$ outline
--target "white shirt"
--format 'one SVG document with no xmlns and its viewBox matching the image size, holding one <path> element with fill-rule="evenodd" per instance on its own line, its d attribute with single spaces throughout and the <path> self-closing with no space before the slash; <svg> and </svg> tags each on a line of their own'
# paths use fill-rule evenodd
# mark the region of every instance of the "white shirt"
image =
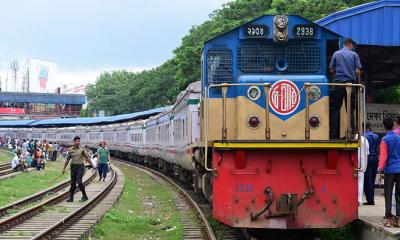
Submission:
<svg viewBox="0 0 400 240">
<path fill-rule="evenodd" d="M 13 168 L 15 168 L 19 163 L 19 158 L 20 157 L 16 156 L 12 159 L 11 166 Z"/>
<path fill-rule="evenodd" d="M 25 153 L 28 149 L 28 144 L 29 143 L 25 142 L 22 144 L 22 148 Z"/>
<path fill-rule="evenodd" d="M 364 173 L 366 170 L 369 152 L 369 144 L 365 137 L 363 136 L 361 136 L 361 148 L 358 148 L 358 159 L 360 168 L 364 170 L 363 171 Z M 361 154 L 360 152 L 361 149 Z"/>
<path fill-rule="evenodd" d="M 93 155 L 91 160 L 94 167 L 97 167 L 97 158 L 95 154 Z"/>
</svg>

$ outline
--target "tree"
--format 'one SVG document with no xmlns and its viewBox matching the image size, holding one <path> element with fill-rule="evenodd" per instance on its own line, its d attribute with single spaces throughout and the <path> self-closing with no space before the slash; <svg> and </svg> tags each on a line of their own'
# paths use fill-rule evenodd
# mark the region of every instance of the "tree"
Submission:
<svg viewBox="0 0 400 240">
<path fill-rule="evenodd" d="M 111 107 L 114 113 L 117 114 L 140 111 L 156 107 L 173 104 L 176 96 L 192 82 L 200 80 L 201 76 L 201 50 L 205 41 L 264 14 L 297 14 L 314 21 L 336 11 L 371 1 L 359 0 L 354 1 L 346 0 L 236 0 L 223 5 L 221 9 L 217 9 L 211 13 L 207 21 L 190 29 L 187 35 L 182 38 L 181 45 L 173 51 L 174 57 L 156 68 L 138 73 L 123 71 L 104 72 L 100 75 L 95 84 L 88 87 L 86 93 L 90 107 Z"/>
</svg>

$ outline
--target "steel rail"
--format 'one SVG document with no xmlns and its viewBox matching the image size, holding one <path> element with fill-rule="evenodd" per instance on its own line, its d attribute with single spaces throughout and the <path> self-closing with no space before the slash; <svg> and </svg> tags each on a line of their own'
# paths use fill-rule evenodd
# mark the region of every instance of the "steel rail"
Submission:
<svg viewBox="0 0 400 240">
<path fill-rule="evenodd" d="M 5 219 L 1 220 L 0 221 L 0 232 L 1 232 L 5 231 L 34 216 L 45 210 L 45 207 L 54 205 L 62 201 L 68 197 L 69 195 L 69 191 L 66 191 L 58 195 L 50 198 L 40 203 L 22 211 L 15 214 Z M 90 176 L 90 177 L 85 180 L 83 184 L 86 185 L 96 177 L 96 171 L 93 171 Z"/>
<path fill-rule="evenodd" d="M 212 228 L 203 212 L 196 202 L 193 199 L 184 189 L 177 184 L 169 177 L 160 172 L 148 167 L 138 164 L 126 161 L 117 158 L 113 158 L 112 157 L 113 161 L 120 162 L 125 164 L 136 168 L 145 170 L 161 178 L 177 190 L 177 191 L 192 208 L 200 221 L 199 221 L 202 226 L 203 234 L 205 235 L 206 239 L 212 240 L 216 240 L 217 239 Z"/>
<path fill-rule="evenodd" d="M 116 171 L 112 170 L 113 175 L 112 180 L 108 183 L 106 187 L 94 197 L 87 202 L 80 208 L 72 212 L 62 219 L 59 220 L 55 223 L 31 239 L 39 240 L 37 239 L 56 239 L 59 234 L 66 229 L 84 215 L 86 214 L 93 208 L 110 192 L 117 182 L 118 178 Z"/>
<path fill-rule="evenodd" d="M 0 208 L 0 217 L 7 215 L 8 210 L 19 208 L 24 206 L 30 203 L 36 202 L 36 201 L 40 200 L 45 197 L 49 194 L 53 194 L 61 190 L 69 185 L 70 185 L 71 180 L 66 180 L 56 185 L 41 191 L 35 194 L 7 205 Z"/>
<path fill-rule="evenodd" d="M 0 164 L 0 171 L 1 171 L 11 168 L 11 163 L 8 163 L 4 164 Z"/>
<path fill-rule="evenodd" d="M 10 167 L 9 168 L 4 170 L 0 170 L 0 176 L 4 176 L 9 175 L 9 174 L 19 172 L 17 171 L 16 171 Z"/>
</svg>

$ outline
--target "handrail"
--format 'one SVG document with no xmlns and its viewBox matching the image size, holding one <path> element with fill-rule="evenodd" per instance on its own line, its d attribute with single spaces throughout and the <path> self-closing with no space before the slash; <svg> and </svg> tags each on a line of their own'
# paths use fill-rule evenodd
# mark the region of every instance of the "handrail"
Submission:
<svg viewBox="0 0 400 240">
<path fill-rule="evenodd" d="M 265 83 L 264 86 L 266 102 L 265 117 L 265 137 L 266 139 L 270 139 L 270 128 L 269 111 L 269 97 L 270 87 L 270 83 Z"/>
<path fill-rule="evenodd" d="M 204 118 L 205 123 L 204 132 L 205 153 L 204 166 L 207 171 L 214 171 L 217 169 L 209 168 L 208 165 L 208 144 L 209 118 L 209 113 L 208 115 L 209 107 L 209 103 L 210 89 L 215 88 L 227 88 L 233 86 L 262 86 L 265 88 L 266 100 L 266 127 L 265 131 L 266 139 L 270 136 L 269 121 L 269 104 L 268 100 L 270 89 L 269 87 L 271 83 L 231 83 L 229 84 L 225 83 L 220 84 L 211 84 L 205 88 L 205 97 L 207 100 L 205 105 Z M 359 109 L 358 113 L 360 117 L 358 119 L 359 132 L 360 134 L 358 137 L 358 146 L 361 147 L 361 135 L 365 129 L 365 120 L 366 116 L 365 109 L 365 100 L 363 102 L 362 99 L 365 99 L 365 86 L 363 84 L 341 83 L 304 83 L 306 90 L 306 104 L 307 106 L 305 112 L 309 111 L 309 90 L 311 86 L 340 86 L 350 88 L 350 92 L 346 89 L 347 96 L 348 98 L 347 105 L 350 105 L 347 109 L 350 109 L 351 105 L 351 89 L 353 87 L 357 87 L 360 94 L 358 94 L 358 106 L 362 109 Z M 351 125 L 349 119 L 351 119 L 351 110 L 349 110 L 346 115 L 347 116 L 346 137 L 346 143 L 351 135 Z M 366 165 L 365 163 L 363 168 L 359 163 L 355 171 L 364 171 Z M 307 125 L 308 121 L 306 118 L 306 137 L 307 135 Z M 226 115 L 224 115 L 224 122 L 226 125 Z M 226 99 L 226 91 L 225 93 L 223 98 Z M 362 112 L 362 119 L 361 116 L 361 110 Z"/>
<path fill-rule="evenodd" d="M 306 83 L 304 84 L 305 86 L 305 139 L 310 139 L 310 129 L 309 120 L 310 112 L 309 107 L 310 87 L 311 87 L 310 83 Z"/>
<path fill-rule="evenodd" d="M 351 137 L 352 133 L 352 120 L 351 122 L 352 116 L 351 117 L 352 113 L 354 115 L 351 110 L 351 104 L 352 98 L 351 100 L 352 91 L 352 87 L 350 83 L 347 83 L 346 86 L 346 92 L 347 96 L 346 107 L 347 111 L 346 112 L 346 132 L 345 137 L 347 142 Z"/>
</svg>

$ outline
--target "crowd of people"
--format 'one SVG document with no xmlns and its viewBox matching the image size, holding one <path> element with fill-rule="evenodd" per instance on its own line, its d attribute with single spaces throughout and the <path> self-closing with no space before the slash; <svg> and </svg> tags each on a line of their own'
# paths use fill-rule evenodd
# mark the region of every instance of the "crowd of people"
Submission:
<svg viewBox="0 0 400 240">
<path fill-rule="evenodd" d="M 378 173 L 378 184 L 379 186 L 384 178 L 385 217 L 386 221 L 384 224 L 385 227 L 399 227 L 400 211 L 400 116 L 397 119 L 387 118 L 383 120 L 383 125 L 385 130 L 385 134 L 381 139 L 376 133 L 372 132 L 370 123 L 366 123 L 366 131 L 361 140 L 362 144 L 358 155 L 362 170 L 358 176 L 359 184 L 358 199 L 359 205 L 375 205 L 375 189 L 376 177 Z M 395 214 L 392 213 L 392 206 L 395 206 Z M 365 194 L 366 201 L 362 202 L 363 198 L 363 194 Z"/>
<path fill-rule="evenodd" d="M 67 148 L 64 146 L 56 142 L 47 142 L 45 139 L 43 142 L 35 140 L 22 139 L 14 138 L 0 137 L 0 147 L 8 149 L 12 151 L 15 155 L 11 163 L 13 169 L 17 170 L 26 171 L 27 168 L 32 167 L 41 170 L 45 169 L 46 161 L 56 161 L 58 156 L 61 155 L 65 157 L 67 153 Z"/>
</svg>

